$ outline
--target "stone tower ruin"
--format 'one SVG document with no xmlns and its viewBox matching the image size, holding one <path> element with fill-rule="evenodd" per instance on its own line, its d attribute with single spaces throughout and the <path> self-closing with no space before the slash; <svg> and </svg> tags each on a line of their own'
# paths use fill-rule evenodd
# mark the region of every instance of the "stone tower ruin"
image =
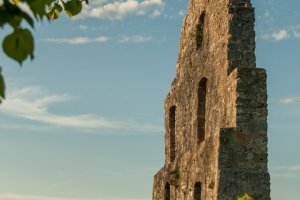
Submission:
<svg viewBox="0 0 300 200">
<path fill-rule="evenodd" d="M 256 67 L 255 54 L 254 8 L 249 0 L 189 0 L 188 14 L 184 19 L 182 28 L 178 62 L 176 68 L 176 77 L 166 98 L 165 105 L 165 166 L 154 176 L 153 200 L 235 200 L 247 193 L 256 200 L 270 200 L 270 178 L 267 166 L 267 105 L 266 70 Z"/>
</svg>

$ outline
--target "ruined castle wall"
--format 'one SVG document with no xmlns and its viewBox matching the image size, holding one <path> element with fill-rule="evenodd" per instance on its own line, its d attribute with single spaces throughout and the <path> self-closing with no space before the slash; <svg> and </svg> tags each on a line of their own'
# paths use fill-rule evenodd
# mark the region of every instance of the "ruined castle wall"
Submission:
<svg viewBox="0 0 300 200">
<path fill-rule="evenodd" d="M 165 102 L 165 151 L 166 157 L 164 167 L 154 176 L 153 200 L 186 200 L 193 199 L 200 184 L 201 199 L 210 200 L 230 200 L 243 192 L 248 191 L 260 200 L 269 200 L 269 177 L 266 164 L 267 154 L 266 144 L 267 140 L 266 129 L 267 106 L 266 101 L 266 78 L 265 71 L 255 68 L 255 54 L 254 11 L 249 0 L 189 0 L 188 15 L 184 18 L 175 78 Z M 203 30 L 203 38 L 197 39 L 198 29 Z M 266 188 L 263 194 L 256 190 L 261 187 Z"/>
</svg>

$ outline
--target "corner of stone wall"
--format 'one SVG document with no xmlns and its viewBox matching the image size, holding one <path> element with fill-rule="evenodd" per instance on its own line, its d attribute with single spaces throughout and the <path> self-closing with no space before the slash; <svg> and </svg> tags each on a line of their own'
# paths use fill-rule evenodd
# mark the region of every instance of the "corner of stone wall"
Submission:
<svg viewBox="0 0 300 200">
<path fill-rule="evenodd" d="M 255 33 L 254 28 L 255 18 L 254 9 L 251 4 L 249 0 L 231 0 L 229 11 L 230 16 L 229 27 L 229 31 L 230 37 L 228 43 L 228 61 L 229 59 L 228 74 L 229 74 L 236 68 L 256 68 L 255 45 Z"/>
<path fill-rule="evenodd" d="M 237 200 L 238 196 L 242 196 L 246 193 L 248 194 L 256 200 L 270 200 L 270 176 L 266 168 L 261 159 L 267 158 L 265 152 L 255 148 L 258 146 L 254 144 L 255 137 L 252 135 L 242 133 L 236 128 L 225 128 L 220 130 L 219 170 L 219 174 L 218 200 Z"/>
<path fill-rule="evenodd" d="M 251 195 L 254 199 L 261 200 L 270 200 L 270 177 L 267 166 L 268 159 L 267 146 L 267 103 L 266 72 L 264 69 L 256 68 L 237 68 L 235 73 L 237 73 L 237 88 L 236 111 L 236 127 L 230 128 L 224 128 L 220 130 L 219 165 L 220 166 L 218 199 L 226 200 L 237 199 L 238 196 L 247 193 Z"/>
<path fill-rule="evenodd" d="M 267 77 L 265 69 L 257 68 L 238 68 L 237 91 L 237 99 L 236 103 L 237 111 L 237 126 L 241 132 L 251 134 L 267 134 L 267 117 L 268 113 L 267 106 L 267 84 L 266 86 Z"/>
<path fill-rule="evenodd" d="M 162 200 L 164 199 L 164 195 L 165 191 L 163 189 L 165 188 L 166 180 L 166 175 L 165 168 L 162 168 L 155 174 L 153 184 L 153 191 L 152 196 L 153 200 Z"/>
</svg>

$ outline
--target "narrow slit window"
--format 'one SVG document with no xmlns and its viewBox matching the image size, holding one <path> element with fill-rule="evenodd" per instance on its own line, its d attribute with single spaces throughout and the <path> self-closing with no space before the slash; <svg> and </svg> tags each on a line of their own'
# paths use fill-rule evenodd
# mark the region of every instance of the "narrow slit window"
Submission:
<svg viewBox="0 0 300 200">
<path fill-rule="evenodd" d="M 176 115 L 176 108 L 177 107 L 173 106 L 170 108 L 169 115 L 169 119 L 170 135 L 170 160 L 171 162 L 175 160 L 176 145 L 175 136 L 175 131 Z"/>
<path fill-rule="evenodd" d="M 206 78 L 202 78 L 199 84 L 198 89 L 198 100 L 197 119 L 197 133 L 198 141 L 203 142 L 205 139 L 205 125 L 206 103 L 207 84 L 207 80 Z"/>
<path fill-rule="evenodd" d="M 205 16 L 205 12 L 202 12 L 201 17 L 200 15 L 199 21 L 196 28 L 196 35 L 195 33 L 196 39 L 195 37 L 196 41 L 197 48 L 201 47 L 204 39 L 204 32 Z"/>
<path fill-rule="evenodd" d="M 168 183 L 166 183 L 165 188 L 165 200 L 170 200 L 170 184 Z"/>
<path fill-rule="evenodd" d="M 201 200 L 201 182 L 197 182 L 196 184 L 195 182 L 194 189 L 194 200 Z"/>
</svg>

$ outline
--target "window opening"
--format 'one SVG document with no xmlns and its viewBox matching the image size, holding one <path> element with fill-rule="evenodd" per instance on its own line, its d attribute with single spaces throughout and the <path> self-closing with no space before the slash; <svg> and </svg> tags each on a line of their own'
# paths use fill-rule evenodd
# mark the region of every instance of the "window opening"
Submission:
<svg viewBox="0 0 300 200">
<path fill-rule="evenodd" d="M 176 108 L 177 107 L 173 106 L 170 108 L 169 115 L 169 119 L 170 135 L 170 160 L 171 162 L 175 160 L 176 143 L 175 138 L 175 130 L 176 118 L 175 120 L 176 116 Z"/>
<path fill-rule="evenodd" d="M 203 142 L 205 139 L 205 125 L 206 103 L 207 84 L 207 80 L 206 78 L 202 78 L 199 84 L 198 89 L 198 100 L 197 119 L 197 133 L 198 141 Z"/>
<path fill-rule="evenodd" d="M 170 200 L 170 184 L 168 183 L 166 183 L 165 188 L 165 200 Z"/>
<path fill-rule="evenodd" d="M 196 184 L 195 182 L 194 189 L 194 200 L 201 200 L 201 182 L 197 182 Z"/>
<path fill-rule="evenodd" d="M 197 48 L 200 48 L 202 45 L 204 38 L 204 32 L 205 16 L 205 12 L 202 12 L 201 17 L 200 15 L 199 23 L 197 24 L 195 37 L 196 41 Z"/>
</svg>

